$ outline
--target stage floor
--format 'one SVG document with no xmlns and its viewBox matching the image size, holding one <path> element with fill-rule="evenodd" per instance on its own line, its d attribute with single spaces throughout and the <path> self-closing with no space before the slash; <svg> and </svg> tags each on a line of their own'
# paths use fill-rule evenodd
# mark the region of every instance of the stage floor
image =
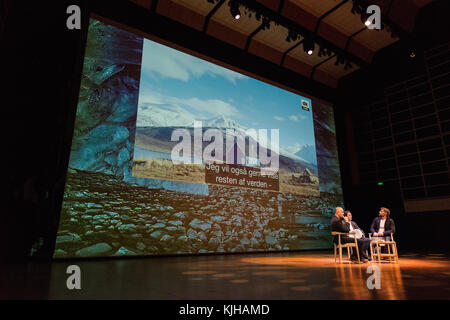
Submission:
<svg viewBox="0 0 450 320">
<path fill-rule="evenodd" d="M 1 281 L 0 299 L 188 299 L 192 300 L 211 299 L 273 299 L 277 300 L 310 299 L 450 299 L 450 259 L 448 255 L 440 254 L 400 254 L 399 264 L 374 263 L 358 264 L 335 264 L 333 255 L 327 252 L 296 252 L 290 253 L 245 254 L 201 256 L 156 257 L 129 259 L 58 261 L 49 264 L 43 263 L 30 263 L 26 266 L 12 265 L 2 268 L 0 277 Z M 66 286 L 67 277 L 66 268 L 72 264 L 77 264 L 81 269 L 81 290 L 68 290 Z M 368 290 L 367 279 L 373 273 L 367 274 L 367 268 L 372 265 L 380 266 L 381 289 Z"/>
</svg>

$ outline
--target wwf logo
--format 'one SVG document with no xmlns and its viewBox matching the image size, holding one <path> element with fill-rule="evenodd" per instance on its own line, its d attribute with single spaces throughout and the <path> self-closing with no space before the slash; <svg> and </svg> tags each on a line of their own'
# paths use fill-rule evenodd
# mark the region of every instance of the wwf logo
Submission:
<svg viewBox="0 0 450 320">
<path fill-rule="evenodd" d="M 305 100 L 301 100 L 301 104 L 302 110 L 309 111 L 310 111 L 310 106 L 309 101 Z"/>
</svg>

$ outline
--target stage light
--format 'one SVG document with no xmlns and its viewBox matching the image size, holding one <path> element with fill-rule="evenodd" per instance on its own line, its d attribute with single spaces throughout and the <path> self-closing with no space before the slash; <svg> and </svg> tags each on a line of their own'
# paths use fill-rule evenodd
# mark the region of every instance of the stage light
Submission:
<svg viewBox="0 0 450 320">
<path fill-rule="evenodd" d="M 314 51 L 315 47 L 314 41 L 311 39 L 307 39 L 305 38 L 303 42 L 303 46 L 304 50 L 308 55 L 312 55 Z"/>
<path fill-rule="evenodd" d="M 370 26 L 371 22 L 370 20 L 366 20 L 365 23 L 366 26 Z"/>
<path fill-rule="evenodd" d="M 378 182 L 377 185 L 379 186 L 383 186 L 384 182 Z"/>
<path fill-rule="evenodd" d="M 234 19 L 240 19 L 241 15 L 240 10 L 239 11 L 240 4 L 234 1 L 229 1 L 230 12 Z"/>
<path fill-rule="evenodd" d="M 415 51 L 412 50 L 410 53 L 410 58 L 413 59 L 416 57 Z"/>
</svg>

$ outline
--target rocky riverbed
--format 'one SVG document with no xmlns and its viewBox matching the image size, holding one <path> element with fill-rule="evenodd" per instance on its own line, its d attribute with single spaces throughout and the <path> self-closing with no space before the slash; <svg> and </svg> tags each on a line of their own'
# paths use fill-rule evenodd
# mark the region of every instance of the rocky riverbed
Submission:
<svg viewBox="0 0 450 320">
<path fill-rule="evenodd" d="M 209 186 L 209 196 L 197 195 L 160 189 L 152 189 L 123 182 L 112 175 L 69 169 L 58 234 L 56 241 L 55 257 L 76 257 L 175 254 L 255 251 L 288 250 L 315 248 L 327 248 L 331 246 L 331 238 L 328 224 L 334 207 L 341 203 L 341 197 L 330 194 L 306 198 L 294 195 L 280 195 L 276 193 L 265 191 L 215 186 Z"/>
</svg>

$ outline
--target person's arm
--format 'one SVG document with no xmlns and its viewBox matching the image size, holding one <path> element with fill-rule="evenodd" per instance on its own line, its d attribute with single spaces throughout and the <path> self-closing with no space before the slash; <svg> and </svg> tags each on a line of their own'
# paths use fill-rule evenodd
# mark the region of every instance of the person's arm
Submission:
<svg viewBox="0 0 450 320">
<path fill-rule="evenodd" d="M 376 221 L 377 219 L 375 218 L 372 223 L 371 227 L 370 228 L 372 235 L 375 235 L 377 232 L 377 230 L 375 230 L 376 225 Z"/>
<path fill-rule="evenodd" d="M 332 224 L 332 230 L 338 232 L 348 233 L 350 230 L 350 228 L 349 223 L 345 222 L 344 219 L 335 219 Z"/>
<path fill-rule="evenodd" d="M 395 225 L 393 219 L 390 219 L 389 217 L 389 230 L 385 230 L 383 234 L 383 236 L 390 236 L 391 234 L 395 233 Z"/>
</svg>

